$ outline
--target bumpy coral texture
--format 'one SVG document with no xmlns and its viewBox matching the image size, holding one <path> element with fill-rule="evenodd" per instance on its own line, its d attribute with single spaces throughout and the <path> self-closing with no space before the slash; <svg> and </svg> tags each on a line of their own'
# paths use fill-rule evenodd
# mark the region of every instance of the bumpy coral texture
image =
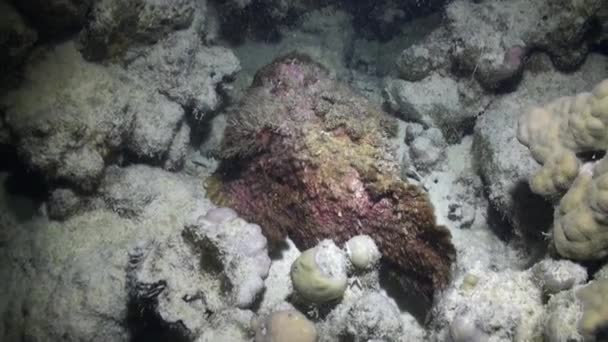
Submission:
<svg viewBox="0 0 608 342">
<path fill-rule="evenodd" d="M 608 256 L 608 188 L 608 159 L 605 157 L 598 162 L 584 163 L 577 154 L 584 152 L 605 152 L 608 148 L 608 80 L 604 80 L 593 88 L 591 92 L 557 99 L 545 106 L 536 108 L 521 117 L 519 122 L 518 139 L 529 148 L 533 157 L 543 165 L 530 181 L 531 189 L 536 193 L 548 196 L 557 196 L 567 190 L 556 210 L 553 233 L 553 244 L 558 254 L 564 257 L 577 260 L 597 260 Z"/>
<path fill-rule="evenodd" d="M 261 225 L 270 241 L 280 242 L 288 235 L 300 249 L 309 249 L 325 238 L 340 244 L 358 234 L 367 234 L 373 238 L 386 260 L 401 271 L 421 293 L 430 299 L 436 289 L 443 288 L 449 281 L 450 269 L 455 253 L 448 230 L 436 224 L 433 208 L 426 194 L 416 186 L 404 182 L 398 176 L 398 168 L 385 137 L 394 123 L 348 87 L 329 78 L 327 71 L 307 57 L 293 54 L 278 59 L 259 71 L 241 104 L 233 109 L 221 150 L 222 163 L 216 175 L 208 183 L 209 193 L 214 200 L 232 207 L 245 218 Z"/>
<path fill-rule="evenodd" d="M 536 193 L 544 195 L 555 195 L 569 188 L 578 174 L 581 163 L 577 157 L 576 153 L 587 152 L 604 151 L 608 149 L 608 80 L 604 80 L 591 91 L 572 96 L 559 98 L 544 106 L 532 109 L 520 118 L 518 129 L 518 138 L 520 142 L 529 148 L 535 160 L 544 165 L 533 177 L 530 182 L 532 190 Z"/>
</svg>

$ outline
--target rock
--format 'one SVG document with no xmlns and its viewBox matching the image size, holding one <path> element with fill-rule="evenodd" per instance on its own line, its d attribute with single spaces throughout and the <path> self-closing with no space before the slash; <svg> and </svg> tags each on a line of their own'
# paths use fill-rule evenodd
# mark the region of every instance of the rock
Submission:
<svg viewBox="0 0 608 342">
<path fill-rule="evenodd" d="M 604 341 L 606 338 L 606 327 L 608 324 L 608 306 L 606 306 L 605 298 L 608 293 L 608 280 L 604 279 L 597 279 L 583 286 L 578 286 L 571 290 L 561 292 L 551 297 L 547 305 L 547 313 L 544 322 L 544 336 L 548 342 L 571 341 L 575 342 L 590 341 Z"/>
<path fill-rule="evenodd" d="M 14 69 L 22 64 L 28 54 L 38 38 L 37 32 L 30 28 L 20 15 L 9 2 L 1 1 L 0 6 L 0 72 L 3 74 L 2 79 L 6 77 L 5 73 L 10 72 L 14 72 Z"/>
<path fill-rule="evenodd" d="M 122 217 L 104 207 L 94 208 L 89 207 L 62 222 L 50 221 L 40 216 L 11 220 L 10 226 L 2 227 L 2 232 L 13 231 L 2 243 L 0 250 L 0 274 L 6 281 L 0 303 L 0 338 L 5 341 L 16 341 L 24 338 L 33 341 L 130 341 L 130 333 L 127 318 L 138 314 L 129 311 L 126 274 L 125 269 L 128 260 L 127 251 L 144 237 L 153 236 L 160 241 L 167 235 L 180 231 L 188 214 L 195 208 L 206 211 L 210 204 L 202 199 L 203 189 L 198 180 L 143 166 L 132 166 L 122 171 L 133 173 L 147 181 L 150 191 L 155 191 L 158 195 L 150 200 L 142 211 L 142 215 L 133 220 Z M 2 192 L 2 208 L 0 216 L 0 224 L 8 223 L 2 217 L 14 215 L 10 207 L 5 206 L 15 200 Z M 127 184 L 114 184 L 118 188 Z"/>
<path fill-rule="evenodd" d="M 345 249 L 352 265 L 361 270 L 369 270 L 377 266 L 381 258 L 381 254 L 372 238 L 367 235 L 357 235 L 347 241 L 345 245 Z"/>
<path fill-rule="evenodd" d="M 57 220 L 63 220 L 76 214 L 83 206 L 82 199 L 70 189 L 58 188 L 53 191 L 50 196 L 47 203 L 48 216 L 52 219 Z"/>
<path fill-rule="evenodd" d="M 575 3 L 565 0 L 546 0 L 530 3 L 524 0 L 513 1 L 506 3 L 494 0 L 474 2 L 463 0 L 449 2 L 446 6 L 446 26 L 440 28 L 426 37 L 423 41 L 405 49 L 397 61 L 399 73 L 406 80 L 417 81 L 427 77 L 432 70 L 445 75 L 454 74 L 464 78 L 474 78 L 486 91 L 501 92 L 514 89 L 521 79 L 527 56 L 536 51 L 542 51 L 550 54 L 553 64 L 561 71 L 572 71 L 582 64 L 589 52 L 594 39 L 594 22 L 601 22 L 601 1 L 587 0 Z"/>
<path fill-rule="evenodd" d="M 204 331 L 208 322 L 203 312 L 215 313 L 233 307 L 244 309 L 252 306 L 256 298 L 264 290 L 264 279 L 268 274 L 270 263 L 266 247 L 266 240 L 261 234 L 261 229 L 257 226 L 246 222 L 237 216 L 235 212 L 227 208 L 214 208 L 186 225 L 183 231 L 173 235 L 165 241 L 153 240 L 144 241 L 130 252 L 130 262 L 128 270 L 130 296 L 136 307 L 149 312 L 167 325 L 172 327 L 185 336 L 200 336 Z"/>
<path fill-rule="evenodd" d="M 253 318 L 253 311 L 231 308 L 212 314 L 209 318 L 209 325 L 205 330 L 194 342 L 213 342 L 220 341 L 243 342 L 250 342 L 253 334 L 250 324 Z"/>
<path fill-rule="evenodd" d="M 459 91 L 459 84 L 451 78 L 441 76 L 436 73 L 418 82 L 412 82 L 395 79 L 388 79 L 384 90 L 385 102 L 396 115 L 405 120 L 420 123 L 427 127 L 436 127 L 440 129 L 449 141 L 457 141 L 474 122 L 476 114 L 472 111 L 466 110 L 461 102 Z"/>
<path fill-rule="evenodd" d="M 25 14 L 31 23 L 33 23 L 41 34 L 47 37 L 76 32 L 82 27 L 86 20 L 86 16 L 94 0 L 21 0 L 13 2 L 18 9 Z"/>
<path fill-rule="evenodd" d="M 368 289 L 356 294 L 351 294 L 345 298 L 343 302 L 336 306 L 323 322 L 318 324 L 319 330 L 320 342 L 325 342 L 343 340 L 348 340 L 356 342 L 371 341 L 399 341 L 405 336 L 413 340 L 423 340 L 424 331 L 422 327 L 418 325 L 415 319 L 406 312 L 401 312 L 393 300 L 375 290 Z"/>
<path fill-rule="evenodd" d="M 133 62 L 127 71 L 115 65 L 104 66 L 85 61 L 76 50 L 72 42 L 62 43 L 28 62 L 23 85 L 0 98 L 0 102 L 7 107 L 5 121 L 19 145 L 18 153 L 29 166 L 41 172 L 49 182 L 59 181 L 79 191 L 90 192 L 96 188 L 106 165 L 114 163 L 125 157 L 132 161 L 164 166 L 174 171 L 182 166 L 190 138 L 190 128 L 185 116 L 185 109 L 199 117 L 219 106 L 220 102 L 216 89 L 225 76 L 238 69 L 238 61 L 227 49 L 212 47 L 204 47 L 197 41 L 193 47 L 173 36 L 151 48 L 152 53 Z M 169 49 L 170 42 L 185 44 L 184 49 Z M 181 53 L 188 57 L 193 52 L 192 58 L 184 60 Z M 159 67 L 165 72 L 151 72 Z M 36 96 L 37 102 L 31 102 L 31 96 Z"/>
<path fill-rule="evenodd" d="M 445 38 L 449 35 L 446 30 L 438 29 L 429 34 L 428 38 L 403 50 L 395 62 L 399 77 L 406 81 L 415 82 L 420 81 L 429 76 L 436 70 L 441 69 L 447 69 L 450 63 L 449 56 L 449 44 L 445 44 Z"/>
<path fill-rule="evenodd" d="M 7 106 L 6 123 L 11 129 L 18 141 L 19 153 L 28 165 L 42 172 L 49 179 L 66 181 L 70 186 L 89 191 L 93 189 L 101 176 L 108 152 L 119 147 L 122 133 L 127 129 L 130 115 L 125 115 L 129 91 L 126 84 L 120 80 L 116 69 L 90 64 L 84 61 L 71 43 L 65 43 L 52 49 L 27 65 L 23 85 L 0 99 L 0 102 Z M 38 99 L 34 102 L 30 100 L 34 96 Z"/>
<path fill-rule="evenodd" d="M 346 327 L 346 336 L 351 336 L 354 341 L 368 341 L 372 339 L 389 340 L 401 335 L 403 333 L 400 316 L 396 306 L 388 300 L 389 299 L 377 292 L 371 292 L 363 295 L 357 302 L 355 302 L 348 311 L 347 318 L 345 319 Z"/>
<path fill-rule="evenodd" d="M 82 52 L 86 59 L 93 60 L 98 60 L 110 58 L 120 58 L 127 50 L 138 45 L 152 45 L 176 30 L 188 28 L 193 22 L 195 11 L 199 10 L 197 2 L 190 0 L 171 0 L 167 1 L 147 0 L 100 0 L 95 2 L 91 11 L 91 19 L 81 34 Z M 205 2 L 201 2 L 201 6 L 204 6 Z"/>
<path fill-rule="evenodd" d="M 207 119 L 206 115 L 218 109 L 222 103 L 222 99 L 217 90 L 225 80 L 231 78 L 240 68 L 239 61 L 229 49 L 217 46 L 205 46 L 198 35 L 191 30 L 179 31 L 169 36 L 145 51 L 142 55 L 134 59 L 127 67 L 127 72 L 145 83 L 156 88 L 159 93 L 163 94 L 170 100 L 177 103 L 192 112 L 192 119 L 196 121 Z"/>
<path fill-rule="evenodd" d="M 305 302 L 319 305 L 339 301 L 342 297 L 347 286 L 347 259 L 345 253 L 340 249 L 330 240 L 322 240 L 319 244 L 314 247 L 303 252 L 293 263 L 290 272 L 291 279 L 295 294 Z"/>
<path fill-rule="evenodd" d="M 473 273 L 463 279 L 474 279 L 474 281 L 463 281 L 462 286 L 446 291 L 433 310 L 434 318 L 431 328 L 433 332 L 433 340 L 444 340 L 456 342 L 475 341 L 530 341 L 539 338 L 542 334 L 542 321 L 544 312 L 541 290 L 531 278 L 529 273 L 506 270 L 501 272 L 484 271 L 477 274 Z"/>
</svg>

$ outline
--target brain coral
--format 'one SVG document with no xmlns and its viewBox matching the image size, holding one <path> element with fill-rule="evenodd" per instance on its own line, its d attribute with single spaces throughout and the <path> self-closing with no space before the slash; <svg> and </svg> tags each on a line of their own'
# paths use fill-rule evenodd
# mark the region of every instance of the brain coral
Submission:
<svg viewBox="0 0 608 342">
<path fill-rule="evenodd" d="M 217 172 L 207 183 L 209 196 L 216 202 L 233 208 L 243 217 L 260 225 L 271 242 L 281 242 L 288 235 L 300 249 L 309 249 L 325 238 L 341 244 L 356 235 L 367 234 L 376 242 L 385 260 L 404 274 L 410 284 L 428 299 L 449 281 L 451 264 L 455 255 L 449 230 L 436 224 L 433 207 L 424 191 L 398 178 L 398 167 L 387 138 L 396 124 L 347 86 L 332 79 L 324 68 L 305 56 L 292 54 L 280 58 L 258 71 L 252 85 L 239 105 L 233 108 L 219 155 L 222 161 Z"/>
</svg>

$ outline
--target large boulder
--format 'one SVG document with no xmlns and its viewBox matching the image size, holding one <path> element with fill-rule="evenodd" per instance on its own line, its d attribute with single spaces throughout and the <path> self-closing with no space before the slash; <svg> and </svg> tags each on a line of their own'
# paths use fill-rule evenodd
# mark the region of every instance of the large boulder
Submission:
<svg viewBox="0 0 608 342">
<path fill-rule="evenodd" d="M 210 207 L 209 202 L 203 199 L 203 190 L 199 180 L 144 166 L 133 166 L 126 169 L 117 169 L 113 172 L 123 176 L 107 178 L 108 187 L 127 188 L 133 184 L 145 184 L 147 194 L 125 193 L 130 199 L 128 206 L 139 206 L 140 216 L 128 217 L 112 210 L 110 197 L 94 199 L 95 204 L 83 212 L 73 215 L 63 222 L 51 221 L 38 214 L 32 217 L 17 216 L 10 204 L 19 199 L 2 191 L 0 222 L 2 233 L 0 251 L 0 273 L 6 281 L 0 303 L 0 338 L 4 341 L 30 340 L 35 341 L 129 341 L 128 318 L 139 313 L 130 311 L 128 304 L 127 277 L 128 251 L 143 239 L 153 236 L 159 239 L 181 230 L 189 213 L 195 209 L 203 211 Z M 138 210 L 125 210 L 133 213 Z"/>
</svg>

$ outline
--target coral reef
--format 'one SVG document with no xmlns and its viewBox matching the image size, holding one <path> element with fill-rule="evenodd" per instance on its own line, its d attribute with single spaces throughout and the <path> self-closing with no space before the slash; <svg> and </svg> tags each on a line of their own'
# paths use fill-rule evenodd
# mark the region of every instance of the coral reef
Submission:
<svg viewBox="0 0 608 342">
<path fill-rule="evenodd" d="M 196 178 L 180 175 L 144 165 L 134 165 L 124 169 L 114 167 L 113 173 L 123 175 L 102 180 L 109 187 L 126 189 L 135 180 L 146 185 L 146 193 L 131 192 L 122 196 L 132 198 L 126 203 L 139 203 L 138 215 L 130 218 L 122 217 L 107 207 L 103 198 L 93 197 L 91 206 L 61 222 L 51 221 L 35 211 L 35 204 L 6 193 L 6 177 L 1 177 L 0 206 L 0 228 L 2 239 L 0 251 L 0 275 L 6 280 L 0 304 L 0 339 L 4 341 L 17 341 L 23 338 L 41 341 L 129 341 L 129 327 L 126 323 L 131 314 L 128 309 L 127 276 L 125 271 L 128 261 L 127 252 L 139 241 L 153 237 L 160 240 L 183 229 L 185 219 L 193 209 L 204 210 L 212 205 L 202 197 L 203 190 Z M 21 212 L 31 205 L 33 213 L 26 217 L 15 210 L 13 203 L 19 203 Z M 135 201 L 134 196 L 145 201 Z"/>
<path fill-rule="evenodd" d="M 548 196 L 559 196 L 563 191 L 568 190 L 561 200 L 555 214 L 552 242 L 558 254 L 564 257 L 580 260 L 601 259 L 608 255 L 608 230 L 604 222 L 608 214 L 605 190 L 608 186 L 608 180 L 605 176 L 608 164 L 606 159 L 585 164 L 578 157 L 583 152 L 604 152 L 608 146 L 605 121 L 608 114 L 608 80 L 603 80 L 589 93 L 582 93 L 573 97 L 562 97 L 543 107 L 535 107 L 520 117 L 518 131 L 518 140 L 528 147 L 532 155 L 543 167 L 530 178 L 531 190 L 538 194 Z"/>
<path fill-rule="evenodd" d="M 51 37 L 76 32 L 84 25 L 86 18 L 88 12 L 95 0 L 20 0 L 18 1 L 12 1 L 19 10 L 26 15 L 30 22 L 34 24 L 38 30 L 46 37 Z"/>
<path fill-rule="evenodd" d="M 436 224 L 432 206 L 422 190 L 399 179 L 396 162 L 387 144 L 386 136 L 391 122 L 362 98 L 344 85 L 330 79 L 322 67 L 303 56 L 291 55 L 279 59 L 259 71 L 241 104 L 232 110 L 220 154 L 222 162 L 215 176 L 208 183 L 209 194 L 216 202 L 232 207 L 245 218 L 261 225 L 266 236 L 275 243 L 289 236 L 300 249 L 312 248 L 320 240 L 329 238 L 340 244 L 356 235 L 367 234 L 374 239 L 385 260 L 396 266 L 412 281 L 413 287 L 429 299 L 436 290 L 445 287 L 450 277 L 450 265 L 455 255 L 449 232 Z"/>
<path fill-rule="evenodd" d="M 156 241 L 142 242 L 129 253 L 129 266 L 127 271 L 129 294 L 133 304 L 140 310 L 149 312 L 174 330 L 179 331 L 179 335 L 188 336 L 193 339 L 203 333 L 209 323 L 204 312 L 214 313 L 234 307 L 242 309 L 250 308 L 257 297 L 264 290 L 264 279 L 267 275 L 270 263 L 266 248 L 266 240 L 261 234 L 261 229 L 257 226 L 246 222 L 237 216 L 235 212 L 226 208 L 215 208 L 187 223 L 184 230 L 164 241 Z"/>
<path fill-rule="evenodd" d="M 38 34 L 27 24 L 20 14 L 13 7 L 10 3 L 2 1 L 0 4 L 0 52 L 0 72 L 3 74 L 0 77 L 0 86 L 4 83 L 4 79 L 7 78 L 7 73 L 14 73 L 16 67 L 20 66 L 27 55 L 38 38 Z"/>
<path fill-rule="evenodd" d="M 436 335 L 430 340 L 455 342 L 476 341 L 500 342 L 515 341 L 532 341 L 541 336 L 543 313 L 542 292 L 528 272 L 518 272 L 509 270 L 498 272 L 472 270 L 464 276 L 457 286 L 444 293 L 439 303 L 435 307 L 435 319 L 433 323 L 440 325 L 432 330 Z"/>
<path fill-rule="evenodd" d="M 170 146 L 176 131 L 182 123 L 184 114 L 182 107 L 164 97 L 155 95 L 136 80 L 129 78 L 117 68 L 100 66 L 84 61 L 71 43 L 66 43 L 44 54 L 39 63 L 28 66 L 23 85 L 0 100 L 7 107 L 6 122 L 20 143 L 19 153 L 31 167 L 41 171 L 50 181 L 60 181 L 82 190 L 91 191 L 96 187 L 107 161 L 115 159 L 116 152 L 122 148 L 143 159 L 163 160 L 165 152 Z M 33 96 L 37 98 L 35 102 L 30 101 Z"/>
<path fill-rule="evenodd" d="M 447 24 L 426 37 L 423 41 L 405 49 L 398 63 L 402 75 L 405 79 L 415 81 L 428 76 L 435 71 L 445 73 L 449 72 L 474 78 L 481 86 L 490 91 L 505 90 L 513 87 L 520 81 L 526 58 L 532 51 L 540 50 L 548 53 L 557 69 L 571 71 L 580 66 L 588 54 L 594 38 L 594 22 L 598 21 L 598 11 L 602 6 L 602 1 L 590 0 L 575 2 L 564 0 L 546 0 L 530 3 L 524 0 L 506 2 L 500 1 L 486 1 L 474 2 L 463 0 L 449 2 L 446 8 Z M 526 14 L 522 15 L 521 8 L 526 8 Z M 417 65 L 423 59 L 422 63 Z"/>
<path fill-rule="evenodd" d="M 126 1 L 122 0 L 102 0 L 94 2 L 91 15 L 92 20 L 88 21 L 85 29 L 81 35 L 82 48 L 83 54 L 87 59 L 94 60 L 109 58 L 118 58 L 128 49 L 132 49 L 138 44 L 154 44 L 174 31 L 189 28 L 194 19 L 194 12 L 199 9 L 196 1 L 186 0 L 157 1 L 147 0 Z"/>
</svg>

